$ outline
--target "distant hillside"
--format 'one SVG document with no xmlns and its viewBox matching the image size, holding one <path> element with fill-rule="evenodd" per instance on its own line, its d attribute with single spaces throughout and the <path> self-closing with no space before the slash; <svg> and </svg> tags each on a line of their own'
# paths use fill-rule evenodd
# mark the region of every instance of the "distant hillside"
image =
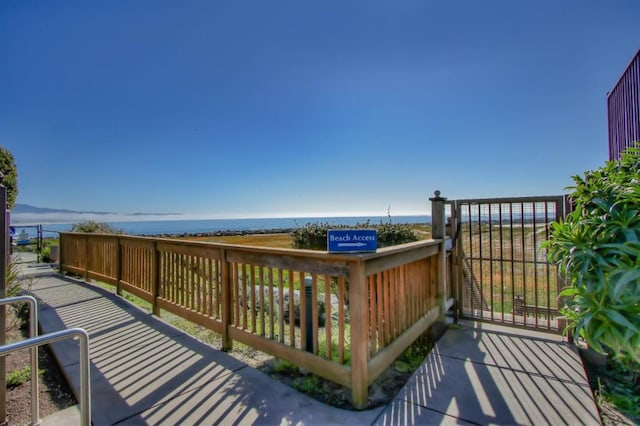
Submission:
<svg viewBox="0 0 640 426">
<path fill-rule="evenodd" d="M 16 203 L 12 211 L 10 211 L 14 214 L 31 213 L 63 213 L 86 214 L 116 214 L 112 212 L 105 212 L 83 211 L 77 211 L 65 209 L 54 209 L 50 208 L 38 207 L 26 204 L 20 204 Z"/>
<path fill-rule="evenodd" d="M 26 204 L 22 204 L 16 203 L 13 210 L 10 212 L 13 214 L 80 214 L 103 215 L 117 215 L 123 213 L 88 211 L 80 211 L 65 209 L 57 209 L 42 207 L 38 207 Z M 159 216 L 180 215 L 180 213 L 141 213 L 138 212 L 134 213 L 129 213 L 126 215 L 137 216 Z"/>
</svg>

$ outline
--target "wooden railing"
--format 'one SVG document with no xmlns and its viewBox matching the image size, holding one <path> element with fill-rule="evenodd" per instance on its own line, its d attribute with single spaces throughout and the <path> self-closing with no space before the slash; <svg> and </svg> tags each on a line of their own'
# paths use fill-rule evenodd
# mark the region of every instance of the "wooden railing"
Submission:
<svg viewBox="0 0 640 426">
<path fill-rule="evenodd" d="M 368 386 L 418 337 L 443 315 L 444 284 L 446 275 L 442 240 L 431 240 L 380 249 L 376 253 L 347 255 L 305 250 L 289 250 L 116 235 L 60 233 L 60 271 L 82 275 L 87 280 L 95 279 L 116 286 L 118 293 L 124 290 L 152 303 L 154 314 L 159 315 L 163 309 L 221 334 L 223 350 L 229 350 L 235 340 L 278 357 L 351 389 L 353 405 L 359 408 L 367 408 Z"/>
</svg>

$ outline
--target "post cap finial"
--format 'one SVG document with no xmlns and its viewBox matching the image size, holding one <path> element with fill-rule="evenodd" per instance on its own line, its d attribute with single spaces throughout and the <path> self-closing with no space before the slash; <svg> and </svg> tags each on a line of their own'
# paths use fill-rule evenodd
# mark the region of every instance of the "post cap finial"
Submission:
<svg viewBox="0 0 640 426">
<path fill-rule="evenodd" d="M 428 199 L 431 201 L 446 201 L 446 198 L 440 197 L 441 193 L 441 191 L 439 190 L 435 190 L 434 193 L 435 196 Z"/>
</svg>

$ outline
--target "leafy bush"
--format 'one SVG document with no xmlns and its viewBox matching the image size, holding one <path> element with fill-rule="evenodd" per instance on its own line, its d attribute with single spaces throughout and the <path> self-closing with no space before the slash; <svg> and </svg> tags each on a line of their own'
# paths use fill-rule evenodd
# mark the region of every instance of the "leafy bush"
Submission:
<svg viewBox="0 0 640 426">
<path fill-rule="evenodd" d="M 584 177 L 574 176 L 575 186 L 569 187 L 573 191 L 570 196 L 575 208 L 563 221 L 552 224 L 551 237 L 544 245 L 549 251 L 549 260 L 557 265 L 570 284 L 559 296 L 569 299 L 562 311 L 575 329 L 574 335 L 583 337 L 590 347 L 601 353 L 609 352 L 620 359 L 640 360 L 640 149 L 631 148 L 624 153 L 619 161 L 608 161 L 603 167 L 585 173 Z"/>
<path fill-rule="evenodd" d="M 369 221 L 365 223 L 356 225 L 355 227 L 342 225 L 337 226 L 326 223 L 308 223 L 303 227 L 295 229 L 292 233 L 293 246 L 296 248 L 319 250 L 327 250 L 327 234 L 329 229 L 345 229 L 349 228 L 368 229 L 376 229 L 378 234 L 378 248 L 401 244 L 416 241 L 419 239 L 408 225 L 388 223 L 380 223 L 380 225 L 371 225 Z"/>
<path fill-rule="evenodd" d="M 18 175 L 13 156 L 8 150 L 0 146 L 0 170 L 4 176 L 3 183 L 7 191 L 7 198 L 8 208 L 11 209 L 14 207 L 18 192 L 17 177 Z"/>
<path fill-rule="evenodd" d="M 374 228 L 378 231 L 378 247 L 385 247 L 417 241 L 419 239 L 408 225 L 386 223 L 382 223 Z"/>
<path fill-rule="evenodd" d="M 54 261 L 53 257 L 52 256 L 52 247 L 54 246 L 58 246 L 57 242 L 53 243 L 50 241 L 45 241 L 42 248 L 40 253 L 41 259 L 42 262 L 46 263 L 50 263 Z"/>
<path fill-rule="evenodd" d="M 93 221 L 83 222 L 74 224 L 71 229 L 71 232 L 90 233 L 116 234 L 121 234 L 124 232 L 117 228 L 111 226 L 105 223 L 101 223 Z"/>
</svg>

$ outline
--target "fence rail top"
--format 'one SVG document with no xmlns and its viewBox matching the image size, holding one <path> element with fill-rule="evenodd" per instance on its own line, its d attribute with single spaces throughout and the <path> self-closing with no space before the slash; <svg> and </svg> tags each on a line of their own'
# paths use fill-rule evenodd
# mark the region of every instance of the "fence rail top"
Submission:
<svg viewBox="0 0 640 426">
<path fill-rule="evenodd" d="M 506 204 L 511 203 L 544 202 L 564 201 L 564 195 L 549 195 L 547 196 L 514 197 L 489 198 L 473 199 L 466 199 L 450 200 L 451 203 L 466 204 L 497 204 L 502 203 Z"/>
<path fill-rule="evenodd" d="M 346 261 L 350 262 L 359 261 L 365 261 L 396 254 L 407 252 L 426 247 L 436 246 L 442 243 L 442 240 L 436 239 L 424 240 L 381 248 L 374 253 L 330 253 L 323 251 L 305 249 L 261 247 L 253 246 L 223 243 L 195 241 L 167 238 L 163 238 L 114 234 L 60 232 L 61 238 L 67 235 L 75 237 L 91 237 L 103 239 L 107 239 L 151 242 L 160 242 L 167 244 L 214 249 L 239 250 L 250 253 L 274 255 L 318 259 L 334 261 Z"/>
</svg>

